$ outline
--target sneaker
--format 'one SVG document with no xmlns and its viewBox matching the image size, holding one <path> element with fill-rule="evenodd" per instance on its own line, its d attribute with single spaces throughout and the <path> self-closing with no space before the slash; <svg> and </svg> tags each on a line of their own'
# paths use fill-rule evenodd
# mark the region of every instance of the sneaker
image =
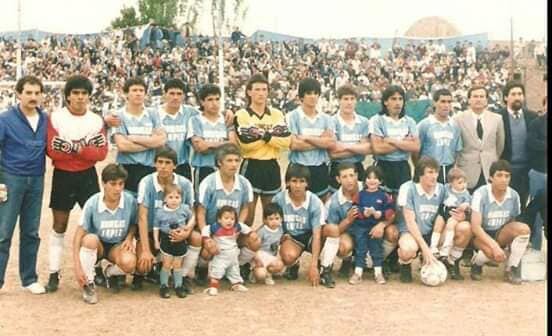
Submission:
<svg viewBox="0 0 552 336">
<path fill-rule="evenodd" d="M 94 283 L 93 282 L 84 286 L 82 292 L 83 301 L 89 304 L 96 304 L 98 301 L 98 297 L 96 292 Z"/>
<path fill-rule="evenodd" d="M 35 282 L 23 288 L 27 290 L 31 293 L 34 294 L 42 294 L 46 293 L 46 290 L 44 286 L 37 282 Z"/>
<path fill-rule="evenodd" d="M 359 284 L 362 280 L 362 276 L 357 273 L 353 273 L 349 279 L 348 281 L 350 285 L 355 285 Z"/>
<path fill-rule="evenodd" d="M 411 283 L 412 281 L 412 274 L 411 265 L 409 264 L 401 264 L 400 267 L 400 281 L 403 283 Z"/>
<path fill-rule="evenodd" d="M 374 279 L 376 283 L 382 285 L 386 283 L 386 280 L 383 274 L 384 273 L 382 273 L 374 275 Z"/>
<path fill-rule="evenodd" d="M 327 267 L 321 267 L 320 280 L 320 284 L 324 285 L 327 288 L 334 288 L 335 286 L 335 282 L 332 276 L 331 271 L 332 269 L 331 265 Z"/>
<path fill-rule="evenodd" d="M 474 252 L 473 248 L 466 248 L 463 253 L 462 258 L 462 266 L 465 267 L 471 267 L 472 265 L 472 257 L 474 256 Z"/>
<path fill-rule="evenodd" d="M 106 285 L 107 283 L 107 288 L 111 289 L 113 293 L 119 293 L 124 286 L 125 281 L 127 276 L 123 275 L 116 275 L 114 276 L 108 277 L 107 280 Z"/>
<path fill-rule="evenodd" d="M 176 287 L 175 290 L 176 296 L 179 298 L 185 298 L 187 295 L 187 293 L 183 286 L 179 287 Z"/>
<path fill-rule="evenodd" d="M 270 286 L 275 284 L 275 281 L 273 279 L 271 274 L 267 274 L 266 278 L 265 279 L 265 283 L 266 285 L 270 285 Z"/>
<path fill-rule="evenodd" d="M 296 264 L 287 268 L 286 272 L 284 275 L 285 278 L 289 280 L 296 280 L 298 279 L 299 263 Z"/>
<path fill-rule="evenodd" d="M 464 280 L 464 278 L 461 274 L 460 269 L 460 259 L 457 259 L 452 265 L 448 260 L 448 258 L 444 257 L 439 260 L 446 266 L 450 279 L 455 280 L 460 280 L 458 281 Z"/>
<path fill-rule="evenodd" d="M 350 257 L 342 259 L 342 263 L 340 268 L 338 272 L 338 276 L 342 278 L 347 278 L 351 272 L 353 263 L 352 264 L 352 259 L 353 258 Z"/>
<path fill-rule="evenodd" d="M 215 296 L 218 295 L 218 289 L 214 287 L 209 287 L 204 290 L 204 294 L 205 293 L 211 296 Z"/>
<path fill-rule="evenodd" d="M 248 290 L 247 286 L 246 288 L 242 283 L 239 283 L 232 285 L 231 289 L 232 291 L 243 292 L 247 292 Z"/>
<path fill-rule="evenodd" d="M 511 266 L 511 267 L 509 271 L 506 270 L 504 276 L 505 274 L 505 281 L 512 283 L 510 284 L 518 285 L 522 284 L 521 271 L 521 265 L 517 267 Z"/>
<path fill-rule="evenodd" d="M 159 294 L 161 298 L 170 298 L 170 294 L 169 289 L 166 285 L 161 285 L 159 290 Z"/>
<path fill-rule="evenodd" d="M 95 273 L 94 282 L 96 286 L 102 287 L 106 287 L 107 286 L 106 281 L 106 279 L 101 266 L 99 265 L 95 267 Z"/>
<path fill-rule="evenodd" d="M 246 263 L 246 264 L 240 266 L 240 274 L 243 280 L 245 281 L 250 280 L 251 273 L 251 267 L 250 263 Z"/>
<path fill-rule="evenodd" d="M 472 280 L 476 281 L 480 281 L 482 278 L 482 266 L 476 265 L 478 264 L 473 263 L 470 270 L 470 276 Z"/>
<path fill-rule="evenodd" d="M 59 287 L 59 278 L 60 280 L 59 272 L 49 273 L 49 278 L 48 283 L 45 289 L 48 293 L 52 293 L 56 291 Z"/>
<path fill-rule="evenodd" d="M 135 274 L 133 277 L 131 288 L 131 289 L 135 291 L 142 290 L 143 286 L 144 276 Z"/>
<path fill-rule="evenodd" d="M 383 274 L 388 277 L 393 273 L 398 273 L 400 270 L 400 268 L 396 258 L 394 256 L 395 252 L 392 252 L 384 261 L 382 269 L 383 269 Z"/>
<path fill-rule="evenodd" d="M 438 259 L 440 257 L 440 253 L 437 247 L 432 247 L 434 248 L 430 248 L 431 252 L 436 259 Z"/>
<path fill-rule="evenodd" d="M 183 289 L 188 295 L 193 293 L 192 286 L 192 282 L 190 278 L 186 276 L 184 276 L 182 282 L 182 287 Z"/>
<path fill-rule="evenodd" d="M 196 271 L 196 275 L 195 279 L 194 279 L 197 285 L 202 287 L 207 285 L 207 279 L 208 271 L 207 267 L 198 267 Z"/>
<path fill-rule="evenodd" d="M 151 271 L 146 274 L 145 273 L 144 280 L 146 281 L 153 284 L 160 284 L 160 265 L 158 264 L 154 264 Z"/>
</svg>

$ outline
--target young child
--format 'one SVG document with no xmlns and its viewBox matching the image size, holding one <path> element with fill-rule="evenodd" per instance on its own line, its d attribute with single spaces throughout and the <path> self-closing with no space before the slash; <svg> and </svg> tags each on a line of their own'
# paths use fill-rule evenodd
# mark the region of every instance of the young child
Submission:
<svg viewBox="0 0 552 336">
<path fill-rule="evenodd" d="M 231 206 L 222 206 L 216 213 L 217 223 L 213 225 L 206 225 L 202 231 L 202 236 L 204 243 L 204 247 L 213 257 L 209 264 L 208 277 L 209 275 L 209 287 L 204 291 L 209 295 L 217 295 L 220 281 L 224 276 L 231 282 L 233 291 L 245 292 L 249 289 L 243 285 L 243 279 L 240 274 L 239 263 L 238 258 L 240 251 L 237 244 L 237 239 L 240 233 L 248 235 L 252 232 L 251 228 L 244 224 L 238 222 L 238 216 L 236 210 Z"/>
<path fill-rule="evenodd" d="M 164 206 L 155 212 L 153 232 L 154 238 L 155 249 L 161 251 L 162 259 L 162 269 L 160 273 L 160 298 L 170 298 L 168 283 L 169 275 L 172 268 L 173 274 L 174 286 L 176 294 L 179 298 L 183 298 L 187 295 L 182 285 L 182 268 L 183 258 L 187 251 L 187 244 L 185 239 L 179 242 L 170 242 L 170 231 L 179 229 L 184 230 L 189 234 L 193 227 L 193 215 L 188 205 L 182 203 L 181 188 L 177 185 L 171 184 L 164 187 Z"/>
<path fill-rule="evenodd" d="M 449 254 L 453 245 L 454 231 L 457 222 L 454 218 L 450 216 L 450 211 L 454 209 L 458 209 L 466 213 L 466 220 L 469 220 L 471 197 L 467 189 L 466 176 L 464 172 L 459 168 L 456 167 L 451 169 L 447 175 L 447 179 L 448 183 L 445 186 L 445 199 L 441 208 L 441 214 L 446 223 L 443 242 L 440 250 L 437 248 L 443 228 L 439 228 L 435 225 L 432 235 L 430 248 L 433 254 L 441 259 L 449 257 Z"/>
<path fill-rule="evenodd" d="M 283 219 L 283 211 L 279 205 L 275 203 L 270 203 L 264 208 L 263 215 L 263 219 L 264 225 L 259 229 L 257 233 L 261 241 L 261 246 L 254 259 L 255 266 L 253 271 L 254 279 L 258 281 L 264 281 L 268 285 L 274 285 L 274 281 L 271 274 L 283 272 L 284 265 L 278 253 L 280 242 L 283 235 L 282 221 Z"/>
<path fill-rule="evenodd" d="M 379 284 L 385 284 L 386 281 L 382 272 L 383 258 L 383 236 L 385 227 L 389 224 L 393 222 L 395 216 L 394 207 L 394 203 L 392 197 L 379 188 L 383 183 L 383 174 L 380 168 L 376 166 L 369 166 L 365 172 L 365 181 L 364 190 L 360 191 L 357 196 L 353 198 L 353 206 L 358 207 L 358 214 L 351 228 L 355 244 L 354 251 L 355 259 L 354 257 L 355 269 L 353 274 L 349 280 L 350 284 L 355 285 L 361 282 L 362 278 L 363 269 L 366 265 L 367 253 L 371 256 L 372 261 L 374 268 L 374 275 L 375 281 Z"/>
</svg>

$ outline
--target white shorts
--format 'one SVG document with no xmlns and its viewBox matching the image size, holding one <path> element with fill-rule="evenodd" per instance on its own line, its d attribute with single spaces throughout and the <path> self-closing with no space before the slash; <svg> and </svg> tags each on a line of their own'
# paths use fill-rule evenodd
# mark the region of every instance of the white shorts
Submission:
<svg viewBox="0 0 552 336">
<path fill-rule="evenodd" d="M 279 258 L 266 251 L 260 250 L 257 253 L 257 257 L 260 259 L 266 269 L 271 263 L 272 263 L 278 259 Z"/>
</svg>

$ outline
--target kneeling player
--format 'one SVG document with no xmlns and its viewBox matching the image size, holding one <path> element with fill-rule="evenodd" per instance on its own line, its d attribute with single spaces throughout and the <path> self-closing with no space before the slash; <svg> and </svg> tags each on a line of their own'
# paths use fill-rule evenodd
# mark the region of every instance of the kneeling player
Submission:
<svg viewBox="0 0 552 336">
<path fill-rule="evenodd" d="M 491 260 L 498 263 L 506 260 L 506 254 L 504 248 L 509 247 L 510 251 L 505 270 L 505 280 L 513 284 L 522 284 L 520 262 L 528 244 L 530 229 L 528 225 L 514 219 L 520 215 L 520 199 L 518 193 L 509 186 L 511 178 L 511 166 L 506 160 L 500 160 L 493 163 L 490 168 L 490 184 L 482 186 L 474 192 L 472 203 L 472 212 L 471 223 L 474 236 L 473 244 L 478 251 L 472 259 L 471 276 L 472 280 L 481 280 L 482 266 L 487 262 Z"/>
<path fill-rule="evenodd" d="M 339 249 L 339 228 L 335 225 L 325 225 L 325 208 L 319 198 L 313 193 L 307 190 L 311 176 L 308 168 L 299 164 L 290 164 L 286 173 L 285 179 L 287 189 L 277 194 L 272 200 L 283 209 L 284 217 L 284 234 L 280 250 L 280 254 L 285 265 L 290 266 L 286 275 L 289 280 L 294 280 L 298 278 L 299 258 L 304 251 L 311 252 L 312 256 L 308 275 L 312 285 L 316 286 L 319 282 L 330 289 L 336 286 L 331 274 L 332 263 Z M 318 259 L 321 255 L 321 264 L 320 275 L 318 268 Z M 325 238 L 324 247 L 321 252 L 322 238 Z"/>
<path fill-rule="evenodd" d="M 444 219 L 437 213 L 444 198 L 444 186 L 436 181 L 440 167 L 435 160 L 426 156 L 422 156 L 416 165 L 413 181 L 409 181 L 400 186 L 397 202 L 400 211 L 399 222 L 399 229 L 401 233 L 398 252 L 400 267 L 400 282 L 412 282 L 411 263 L 416 256 L 419 249 L 421 249 L 424 264 L 434 263 L 437 259 L 431 252 L 429 245 L 434 225 L 444 226 Z M 464 212 L 450 211 L 459 223 L 455 226 L 454 249 L 458 249 L 460 255 L 470 240 L 471 232 L 469 223 L 464 221 Z"/>
<path fill-rule="evenodd" d="M 136 231 L 136 218 L 137 206 L 136 201 L 130 193 L 124 191 L 124 186 L 127 175 L 126 169 L 117 164 L 109 164 L 102 171 L 103 192 L 93 195 L 84 205 L 83 214 L 80 225 L 76 230 L 73 243 L 73 252 L 75 276 L 79 284 L 83 289 L 82 295 L 85 302 L 93 304 L 98 302 L 94 284 L 94 266 L 98 258 L 104 258 L 109 262 L 105 263 L 104 272 L 108 279 L 108 286 L 118 292 L 124 283 L 125 274 L 134 272 L 136 264 L 136 256 L 134 251 L 133 238 Z"/>
</svg>

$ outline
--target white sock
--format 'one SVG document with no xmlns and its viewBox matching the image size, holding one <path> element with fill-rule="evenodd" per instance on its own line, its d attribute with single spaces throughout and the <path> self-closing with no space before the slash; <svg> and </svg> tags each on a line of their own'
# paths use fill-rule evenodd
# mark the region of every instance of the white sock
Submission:
<svg viewBox="0 0 552 336">
<path fill-rule="evenodd" d="M 120 267 L 115 264 L 112 265 L 106 269 L 106 274 L 105 274 L 107 277 L 125 275 L 126 273 L 119 268 Z"/>
<path fill-rule="evenodd" d="M 433 232 L 431 236 L 430 247 L 431 250 L 437 249 L 441 234 L 442 233 L 434 232 Z"/>
<path fill-rule="evenodd" d="M 81 266 L 86 277 L 88 282 L 89 283 L 94 281 L 95 271 L 94 267 L 96 263 L 97 257 L 97 249 L 92 249 L 81 247 L 79 253 L 79 255 Z"/>
<path fill-rule="evenodd" d="M 183 260 L 183 264 L 182 271 L 183 276 L 187 276 L 194 277 L 195 273 L 195 269 L 197 265 L 200 253 L 201 247 L 189 246 L 188 251 L 186 255 Z"/>
<path fill-rule="evenodd" d="M 451 249 L 453 245 L 454 234 L 454 230 L 447 230 L 444 236 L 444 240 L 440 250 L 440 256 L 448 257 L 451 252 Z"/>
<path fill-rule="evenodd" d="M 377 276 L 382 274 L 382 268 L 381 266 L 377 266 L 375 267 L 374 268 L 374 275 Z"/>
<path fill-rule="evenodd" d="M 474 256 L 472 260 L 472 263 L 474 263 L 479 266 L 481 266 L 486 265 L 484 264 L 490 261 L 490 259 L 482 252 L 484 251 L 480 250 Z"/>
<path fill-rule="evenodd" d="M 246 247 L 244 247 L 240 249 L 240 253 L 238 257 L 239 265 L 241 266 L 252 261 L 255 256 L 256 253 L 250 249 Z"/>
<path fill-rule="evenodd" d="M 461 258 L 464 250 L 466 248 L 462 248 L 454 246 L 453 246 L 449 253 L 448 258 L 449 262 L 453 263 L 457 260 Z"/>
<path fill-rule="evenodd" d="M 360 276 L 362 276 L 363 272 L 363 268 L 359 267 L 355 267 L 354 272 L 356 274 Z"/>
<path fill-rule="evenodd" d="M 514 238 L 510 246 L 510 251 L 511 253 L 508 259 L 507 264 L 508 270 L 511 266 L 518 267 L 522 257 L 526 250 L 529 240 L 529 235 L 521 235 Z"/>
<path fill-rule="evenodd" d="M 392 243 L 384 239 L 383 242 L 383 253 L 384 259 L 388 257 L 393 251 L 396 248 L 397 244 L 398 243 Z"/>
<path fill-rule="evenodd" d="M 365 256 L 365 266 L 368 268 L 372 268 L 373 266 L 373 260 L 371 256 L 369 251 L 368 250 Z"/>
<path fill-rule="evenodd" d="M 330 266 L 333 262 L 333 261 L 336 256 L 339 249 L 339 244 L 340 238 L 338 237 L 327 237 L 323 248 L 321 252 L 321 266 L 326 267 Z"/>
<path fill-rule="evenodd" d="M 64 239 L 65 233 L 58 233 L 52 230 L 49 236 L 49 269 L 50 273 L 60 272 L 61 267 L 61 263 L 63 254 L 64 244 Z"/>
</svg>

